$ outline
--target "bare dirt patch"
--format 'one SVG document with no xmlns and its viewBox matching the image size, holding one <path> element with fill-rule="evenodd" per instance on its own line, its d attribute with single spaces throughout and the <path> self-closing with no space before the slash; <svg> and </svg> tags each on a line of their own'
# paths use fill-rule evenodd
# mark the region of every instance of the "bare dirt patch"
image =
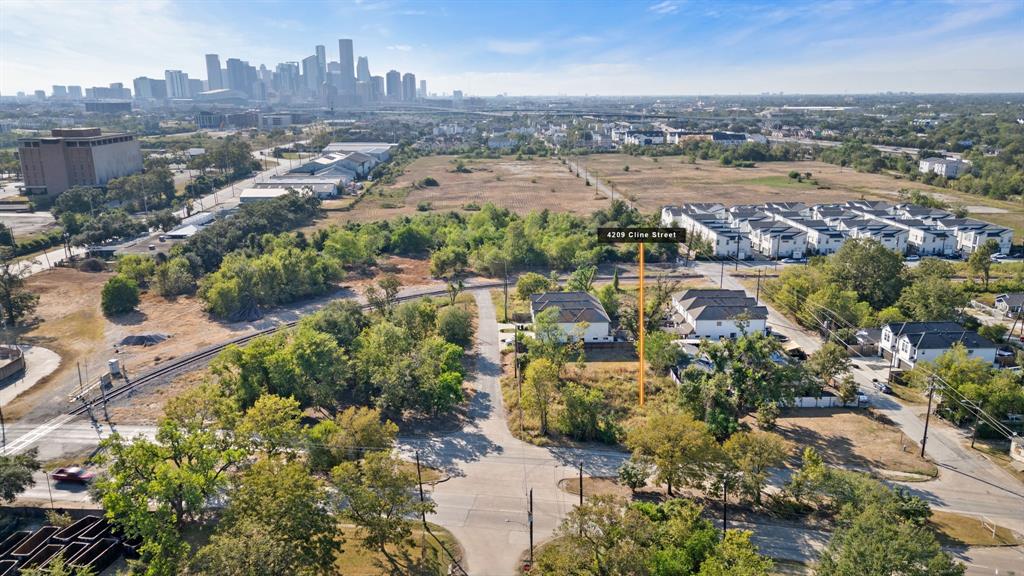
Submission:
<svg viewBox="0 0 1024 576">
<path fill-rule="evenodd" d="M 777 422 L 777 432 L 797 449 L 797 453 L 805 447 L 811 447 L 818 451 L 827 463 L 834 466 L 864 470 L 884 474 L 888 471 L 932 477 L 937 476 L 937 469 L 934 464 L 918 456 L 919 445 L 913 440 L 904 436 L 900 430 L 886 419 L 862 410 L 801 409 L 787 411 Z"/>
<path fill-rule="evenodd" d="M 41 297 L 36 313 L 40 321 L 20 335 L 24 341 L 46 347 L 61 355 L 62 363 L 58 370 L 16 400 L 5 410 L 9 418 L 44 416 L 66 410 L 66 399 L 79 390 L 78 371 L 80 366 L 84 385 L 95 381 L 106 371 L 108 359 L 118 358 L 130 375 L 140 374 L 154 366 L 209 345 L 221 342 L 253 330 L 253 326 L 221 324 L 213 320 L 203 311 L 201 302 L 196 297 L 180 297 L 171 301 L 150 293 L 143 293 L 138 311 L 112 318 L 105 317 L 100 308 L 102 286 L 112 273 L 86 273 L 71 269 L 60 268 L 37 274 L 27 280 L 28 289 Z M 127 335 L 161 333 L 171 337 L 156 345 L 146 347 L 120 346 L 119 342 Z"/>
<path fill-rule="evenodd" d="M 404 174 L 393 185 L 375 188 L 349 210 L 329 210 L 325 219 L 318 222 L 319 227 L 335 223 L 385 220 L 396 216 L 416 214 L 421 203 L 433 211 L 462 211 L 470 204 L 482 205 L 489 202 L 522 214 L 546 209 L 583 214 L 588 214 L 608 205 L 609 201 L 574 175 L 559 160 L 538 157 L 531 160 L 516 160 L 513 156 L 496 159 L 467 159 L 462 161 L 470 173 L 453 172 L 457 156 L 427 156 L 416 160 L 407 167 Z M 418 184 L 428 177 L 436 180 L 439 186 L 422 186 Z"/>
<path fill-rule="evenodd" d="M 614 478 L 596 477 L 591 477 L 585 476 L 583 479 L 583 492 L 585 497 L 589 497 L 601 495 L 609 495 L 629 499 L 632 495 L 629 488 L 618 483 Z M 579 481 L 578 477 L 569 477 L 558 481 L 559 488 L 570 494 L 579 495 Z"/>
</svg>

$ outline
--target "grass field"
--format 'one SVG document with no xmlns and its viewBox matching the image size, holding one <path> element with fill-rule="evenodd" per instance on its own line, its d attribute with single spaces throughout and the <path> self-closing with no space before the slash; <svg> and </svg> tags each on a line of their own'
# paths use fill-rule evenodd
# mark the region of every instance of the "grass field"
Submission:
<svg viewBox="0 0 1024 576">
<path fill-rule="evenodd" d="M 550 158 L 536 158 L 532 160 L 517 160 L 513 158 L 463 160 L 469 173 L 454 172 L 456 156 L 426 156 L 412 162 L 394 184 L 376 187 L 348 211 L 329 211 L 327 217 L 320 225 L 353 221 L 370 221 L 417 213 L 420 203 L 428 203 L 431 211 L 463 210 L 470 204 L 482 205 L 489 202 L 520 213 L 546 209 L 587 214 L 608 205 L 609 201 L 574 175 L 558 161 Z M 417 184 L 428 177 L 437 180 L 439 186 L 422 186 Z"/>
</svg>

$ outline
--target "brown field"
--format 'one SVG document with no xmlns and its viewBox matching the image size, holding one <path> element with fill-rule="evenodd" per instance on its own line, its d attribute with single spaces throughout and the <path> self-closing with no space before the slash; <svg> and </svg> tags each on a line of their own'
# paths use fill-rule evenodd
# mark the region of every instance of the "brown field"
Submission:
<svg viewBox="0 0 1024 576">
<path fill-rule="evenodd" d="M 995 200 L 895 178 L 888 174 L 871 174 L 817 161 L 781 162 L 763 162 L 750 169 L 724 166 L 715 161 L 700 161 L 691 165 L 685 157 L 672 156 L 659 158 L 637 157 L 621 154 L 596 154 L 582 158 L 583 166 L 614 190 L 634 200 L 644 211 L 656 211 L 663 205 L 693 202 L 717 202 L 729 205 L 777 201 L 797 201 L 811 203 L 842 201 L 851 199 L 896 200 L 898 190 L 902 188 L 921 190 L 953 205 L 961 204 L 976 209 L 974 217 L 1013 228 L 1018 236 L 1024 234 L 1024 207 L 1017 203 Z M 811 172 L 818 185 L 797 182 L 788 178 L 788 173 L 795 170 L 802 173 Z"/>
<path fill-rule="evenodd" d="M 800 450 L 804 447 L 812 447 L 820 453 L 825 461 L 831 465 L 876 472 L 885 475 L 890 472 L 935 477 L 938 472 L 934 464 L 918 456 L 918 446 L 915 441 L 904 436 L 900 429 L 882 417 L 875 416 L 868 410 L 808 409 L 787 410 L 778 420 L 776 432 L 789 441 Z"/>
<path fill-rule="evenodd" d="M 899 187 L 916 188 L 936 193 L 939 189 L 916 183 L 898 181 L 888 176 L 863 173 L 822 162 L 763 162 L 752 168 L 739 168 L 721 165 L 716 161 L 699 161 L 691 165 L 685 157 L 674 156 L 657 158 L 637 157 L 621 154 L 600 154 L 586 157 L 583 165 L 616 191 L 631 197 L 645 210 L 655 210 L 664 205 L 692 202 L 718 202 L 728 205 L 775 201 L 831 202 L 865 197 L 871 199 L 894 199 Z M 819 184 L 799 183 L 787 177 L 792 170 L 811 173 Z"/>
<path fill-rule="evenodd" d="M 558 161 L 550 158 L 536 158 L 532 160 L 515 160 L 513 156 L 497 159 L 463 160 L 472 173 L 453 173 L 455 156 L 427 156 L 412 162 L 395 184 L 378 188 L 369 193 L 350 210 L 344 209 L 348 203 L 343 201 L 336 209 L 329 203 L 325 205 L 328 215 L 318 226 L 333 223 L 385 220 L 396 216 L 416 214 L 418 203 L 429 202 L 433 211 L 461 210 L 468 203 L 480 205 L 490 202 L 519 213 L 547 209 L 587 214 L 608 205 L 609 200 L 596 194 L 595 188 L 587 186 Z M 415 183 L 427 177 L 435 178 L 441 184 L 436 187 L 415 187 Z"/>
<path fill-rule="evenodd" d="M 7 410 L 9 416 L 19 417 L 37 408 L 44 410 L 62 410 L 65 404 L 53 400 L 74 393 L 78 386 L 77 363 L 81 363 L 83 380 L 95 381 L 106 368 L 106 360 L 118 357 L 130 375 L 138 374 L 158 364 L 209 345 L 221 342 L 256 328 L 248 324 L 227 325 L 215 322 L 203 311 L 201 302 L 196 297 L 184 297 L 168 300 L 151 293 L 143 293 L 137 312 L 106 319 L 100 308 L 100 296 L 103 285 L 112 273 L 89 273 L 62 268 L 32 276 L 25 282 L 29 291 L 41 297 L 36 313 L 40 321 L 19 336 L 22 341 L 52 349 L 62 357 L 61 365 L 54 373 L 15 400 Z M 170 336 L 166 341 L 150 347 L 117 346 L 126 335 L 160 333 Z"/>
</svg>

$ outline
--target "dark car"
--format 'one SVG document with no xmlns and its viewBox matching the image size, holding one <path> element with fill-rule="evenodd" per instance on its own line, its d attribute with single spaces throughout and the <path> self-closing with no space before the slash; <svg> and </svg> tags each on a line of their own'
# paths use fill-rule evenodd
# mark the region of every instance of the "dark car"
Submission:
<svg viewBox="0 0 1024 576">
<path fill-rule="evenodd" d="M 94 478 L 95 474 L 80 467 L 67 467 L 58 469 L 52 473 L 51 478 L 56 482 L 66 482 L 71 483 L 86 484 Z"/>
<path fill-rule="evenodd" d="M 892 394 L 893 392 L 892 388 L 886 383 L 880 381 L 876 378 L 872 378 L 872 384 L 876 389 L 884 394 Z"/>
<path fill-rule="evenodd" d="M 781 343 L 787 343 L 790 339 L 783 334 L 776 332 L 771 332 L 770 335 L 772 337 L 776 340 Z"/>
</svg>

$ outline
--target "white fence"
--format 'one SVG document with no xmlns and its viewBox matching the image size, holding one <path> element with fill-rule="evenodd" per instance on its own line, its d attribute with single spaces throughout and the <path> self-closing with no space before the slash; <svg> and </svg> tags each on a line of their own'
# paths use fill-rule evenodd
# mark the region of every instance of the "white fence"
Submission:
<svg viewBox="0 0 1024 576">
<path fill-rule="evenodd" d="M 838 396 L 830 395 L 822 395 L 821 397 L 807 396 L 794 398 L 792 403 L 784 402 L 780 403 L 783 407 L 790 408 L 839 408 L 846 407 L 850 408 L 865 407 L 869 401 L 865 395 L 858 395 L 857 399 L 844 403 Z"/>
</svg>

